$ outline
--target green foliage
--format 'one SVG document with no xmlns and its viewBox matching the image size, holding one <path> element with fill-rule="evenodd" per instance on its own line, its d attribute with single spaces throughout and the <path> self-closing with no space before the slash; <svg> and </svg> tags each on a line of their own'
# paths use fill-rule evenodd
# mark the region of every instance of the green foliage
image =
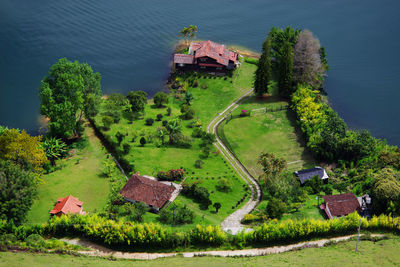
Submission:
<svg viewBox="0 0 400 267">
<path fill-rule="evenodd" d="M 392 169 L 390 168 L 385 168 L 373 174 L 374 180 L 372 187 L 371 194 L 373 201 L 374 210 L 377 212 L 386 212 L 389 206 L 390 202 L 396 203 L 396 207 L 400 208 L 399 199 L 400 201 L 400 174 Z M 397 210 L 400 212 L 400 209 Z"/>
<path fill-rule="evenodd" d="M 182 118 L 188 120 L 193 119 L 195 114 L 195 110 L 187 104 L 183 104 L 181 107 Z"/>
<path fill-rule="evenodd" d="M 304 185 L 311 188 L 313 194 L 317 194 L 321 192 L 323 184 L 323 182 L 321 178 L 317 175 L 315 175 L 305 182 Z"/>
<path fill-rule="evenodd" d="M 132 112 L 137 113 L 143 113 L 146 105 L 147 103 L 147 93 L 143 91 L 132 91 L 128 93 L 127 98 L 128 99 L 130 104 L 131 104 L 131 108 Z"/>
<path fill-rule="evenodd" d="M 144 146 L 147 142 L 145 137 L 141 137 L 140 140 L 141 147 L 142 146 Z"/>
<path fill-rule="evenodd" d="M 268 92 L 268 84 L 272 78 L 272 70 L 271 47 L 271 39 L 270 35 L 268 35 L 262 46 L 262 53 L 260 58 L 258 62 L 257 69 L 255 73 L 254 88 L 255 92 L 258 96 L 262 96 L 264 94 Z"/>
<path fill-rule="evenodd" d="M 192 93 L 187 91 L 186 93 L 185 91 L 185 103 L 190 106 L 192 101 L 194 100 L 194 97 Z"/>
<path fill-rule="evenodd" d="M 164 208 L 160 213 L 159 220 L 164 223 L 167 224 L 175 225 L 184 224 L 189 224 L 193 222 L 194 216 L 194 212 L 185 205 L 178 204 L 174 203 L 172 203 L 168 208 Z"/>
<path fill-rule="evenodd" d="M 150 126 L 153 125 L 154 121 L 154 119 L 152 118 L 147 118 L 146 121 L 146 125 Z"/>
<path fill-rule="evenodd" d="M 195 167 L 199 169 L 201 169 L 204 163 L 202 160 L 199 159 L 195 161 Z"/>
<path fill-rule="evenodd" d="M 105 115 L 105 116 L 102 117 L 102 120 L 103 126 L 105 130 L 109 130 L 111 126 L 114 122 L 114 119 L 110 116 Z"/>
<path fill-rule="evenodd" d="M 192 185 L 183 184 L 182 194 L 192 198 L 200 203 L 201 208 L 204 209 L 208 209 L 208 206 L 212 204 L 211 200 L 210 199 L 210 194 L 207 188 L 200 186 L 196 183 L 190 184 Z"/>
<path fill-rule="evenodd" d="M 119 146 L 125 137 L 125 135 L 118 131 L 115 135 L 116 138 L 118 142 L 118 144 Z"/>
<path fill-rule="evenodd" d="M 282 172 L 282 171 L 286 166 L 286 160 L 278 158 L 274 154 L 268 153 L 264 153 L 259 156 L 258 162 L 262 167 L 264 174 L 264 179 L 270 178 L 274 178 Z"/>
<path fill-rule="evenodd" d="M 41 114 L 50 119 L 49 126 L 50 132 L 52 136 L 62 138 L 68 138 L 74 135 L 80 135 L 79 128 L 83 114 L 89 117 L 93 117 L 97 114 L 101 96 L 100 81 L 101 77 L 99 73 L 94 73 L 91 67 L 87 63 L 71 62 L 64 58 L 62 58 L 50 68 L 48 75 L 43 80 L 39 90 L 41 102 L 40 109 Z"/>
<path fill-rule="evenodd" d="M 168 104 L 169 100 L 168 102 L 168 96 L 163 92 L 159 92 L 157 93 L 156 93 L 153 99 L 156 106 L 157 107 L 159 108 L 164 106 L 164 104 Z"/>
<path fill-rule="evenodd" d="M 30 172 L 25 171 L 18 166 L 9 161 L 0 160 L 0 186 L 1 190 L 0 199 L 0 220 L 5 220 L 12 221 L 17 224 L 22 223 L 25 219 L 26 215 L 30 208 L 33 202 L 33 199 L 36 195 L 36 191 L 35 176 Z"/>
<path fill-rule="evenodd" d="M 37 173 L 41 174 L 43 170 L 43 166 L 47 161 L 46 155 L 43 149 L 41 144 L 42 136 L 30 136 L 24 129 L 20 132 L 16 129 L 10 129 L 4 131 L 2 135 L 0 135 L 0 159 L 9 160 L 20 166 L 26 170 L 32 170 Z"/>
<path fill-rule="evenodd" d="M 283 97 L 289 98 L 293 91 L 293 49 L 292 45 L 288 42 L 285 42 L 282 47 L 281 51 L 281 56 L 278 62 L 278 66 L 279 76 L 278 82 L 279 94 Z"/>
<path fill-rule="evenodd" d="M 61 139 L 57 139 L 53 137 L 45 139 L 42 143 L 41 146 L 43 148 L 47 158 L 51 163 L 54 167 L 55 163 L 55 159 L 56 160 L 64 156 L 67 150 L 66 145 Z"/>
<path fill-rule="evenodd" d="M 157 121 L 161 121 L 163 117 L 163 115 L 161 114 L 157 114 L 156 118 L 157 116 Z"/>
<path fill-rule="evenodd" d="M 265 210 L 265 214 L 270 218 L 280 219 L 285 212 L 286 212 L 288 208 L 286 204 L 280 200 L 275 198 L 271 198 L 268 203 Z"/>
<path fill-rule="evenodd" d="M 213 205 L 213 206 L 216 210 L 216 212 L 217 214 L 219 210 L 222 206 L 221 203 L 217 202 L 216 201 Z"/>
<path fill-rule="evenodd" d="M 230 180 L 226 178 L 219 178 L 216 186 L 217 190 L 224 192 L 231 192 L 233 188 L 233 182 Z"/>
<path fill-rule="evenodd" d="M 170 116 L 171 115 L 171 111 L 172 111 L 171 107 L 167 107 L 167 114 L 165 115 Z"/>
<path fill-rule="evenodd" d="M 109 95 L 106 100 L 102 101 L 104 102 L 103 106 L 103 110 L 102 114 L 111 116 L 116 124 L 120 121 L 121 117 L 127 117 L 126 114 L 131 114 L 131 106 L 128 99 L 123 95 L 119 93 L 114 93 L 110 95 Z"/>
</svg>

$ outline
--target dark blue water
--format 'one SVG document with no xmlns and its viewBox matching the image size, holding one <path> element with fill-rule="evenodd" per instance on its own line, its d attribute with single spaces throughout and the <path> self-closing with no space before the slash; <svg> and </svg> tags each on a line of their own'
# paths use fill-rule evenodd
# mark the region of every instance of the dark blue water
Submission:
<svg viewBox="0 0 400 267">
<path fill-rule="evenodd" d="M 326 88 L 333 106 L 352 128 L 368 128 L 376 137 L 385 138 L 392 144 L 400 145 L 400 126 L 398 118 L 400 114 L 400 85 L 399 17 L 400 1 L 354 0 L 350 1 L 338 0 L 260 0 L 256 1 L 210 0 L 182 1 L 172 0 L 76 0 L 65 1 L 43 0 L 0 0 L 0 124 L 27 129 L 32 132 L 38 128 L 37 120 L 39 107 L 38 88 L 49 67 L 61 57 L 87 62 L 102 75 L 103 92 L 127 92 L 134 89 L 147 90 L 150 95 L 162 88 L 169 71 L 172 47 L 178 38 L 177 34 L 181 28 L 190 24 L 199 25 L 198 39 L 211 39 L 223 43 L 245 46 L 258 51 L 265 36 L 271 26 L 308 28 L 317 35 L 326 48 L 331 69 L 326 84 Z"/>
</svg>

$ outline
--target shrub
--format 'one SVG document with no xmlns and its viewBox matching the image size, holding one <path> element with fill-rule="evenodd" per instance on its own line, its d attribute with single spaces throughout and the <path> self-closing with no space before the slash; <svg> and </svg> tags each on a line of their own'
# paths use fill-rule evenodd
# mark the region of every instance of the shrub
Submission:
<svg viewBox="0 0 400 267">
<path fill-rule="evenodd" d="M 124 154 L 128 154 L 130 150 L 130 145 L 128 143 L 124 143 L 126 144 L 123 144 L 123 152 Z"/>
<path fill-rule="evenodd" d="M 123 140 L 125 136 L 126 135 L 124 135 L 120 132 L 118 131 L 115 135 L 116 138 L 118 142 L 118 145 L 120 145 Z"/>
<path fill-rule="evenodd" d="M 111 125 L 115 122 L 114 121 L 112 117 L 110 116 L 106 116 L 108 115 L 104 116 L 103 115 L 102 120 L 103 126 L 105 130 L 109 130 Z"/>
<path fill-rule="evenodd" d="M 195 110 L 193 108 L 186 104 L 183 104 L 181 108 L 181 111 L 183 119 L 190 120 L 188 119 L 193 119 L 195 114 Z"/>
<path fill-rule="evenodd" d="M 226 178 L 220 178 L 217 183 L 216 187 L 218 191 L 227 192 L 231 192 L 233 188 L 233 182 L 230 180 Z"/>
<path fill-rule="evenodd" d="M 144 146 L 147 142 L 145 138 L 146 137 L 141 137 L 140 142 L 141 146 Z"/>
<path fill-rule="evenodd" d="M 200 208 L 205 209 L 207 209 L 209 205 L 213 204 L 212 203 L 209 197 L 211 195 L 210 194 L 207 188 L 203 187 L 197 185 L 197 183 L 193 183 L 192 185 L 188 185 L 184 184 L 182 190 L 182 194 L 183 194 L 192 198 L 198 202 L 200 203 Z"/>
<path fill-rule="evenodd" d="M 166 172 L 164 171 L 157 172 L 157 178 L 161 180 L 174 181 L 180 181 L 183 179 L 184 175 L 184 170 L 182 169 L 172 169 Z"/>
<path fill-rule="evenodd" d="M 158 92 L 154 97 L 154 102 L 157 108 L 158 107 L 163 107 L 164 104 L 168 104 L 168 96 L 163 92 Z"/>
<path fill-rule="evenodd" d="M 164 223 L 169 224 L 175 225 L 176 224 L 188 224 L 193 222 L 194 216 L 194 212 L 185 205 L 177 205 L 173 203 L 170 207 L 163 209 L 160 213 L 159 220 Z"/>
<path fill-rule="evenodd" d="M 163 117 L 163 115 L 161 114 L 157 114 L 157 121 L 161 121 Z"/>
<path fill-rule="evenodd" d="M 169 107 L 168 106 L 166 115 L 169 116 L 171 115 L 171 111 L 172 111 L 171 107 Z"/>
<path fill-rule="evenodd" d="M 145 124 L 149 126 L 153 125 L 154 121 L 155 120 L 151 118 L 147 118 L 145 122 Z"/>
<path fill-rule="evenodd" d="M 171 143 L 179 147 L 188 148 L 192 146 L 193 141 L 190 137 L 186 136 L 181 133 L 178 132 L 170 135 L 170 140 L 173 142 Z"/>
<path fill-rule="evenodd" d="M 200 138 L 203 137 L 206 132 L 204 131 L 200 128 L 194 128 L 193 132 L 192 133 L 192 137 L 196 138 Z"/>
<path fill-rule="evenodd" d="M 199 86 L 199 84 L 198 80 L 195 80 L 193 83 L 192 87 L 195 88 Z"/>
<path fill-rule="evenodd" d="M 207 89 L 208 87 L 208 85 L 206 84 L 204 84 L 202 85 L 201 86 L 202 89 Z"/>
<path fill-rule="evenodd" d="M 201 167 L 202 169 L 202 165 L 205 163 L 201 160 L 200 159 L 196 160 L 195 165 L 195 167 L 200 169 Z"/>
<path fill-rule="evenodd" d="M 163 120 L 162 123 L 163 126 L 166 127 L 168 123 L 168 121 L 167 120 Z"/>
</svg>

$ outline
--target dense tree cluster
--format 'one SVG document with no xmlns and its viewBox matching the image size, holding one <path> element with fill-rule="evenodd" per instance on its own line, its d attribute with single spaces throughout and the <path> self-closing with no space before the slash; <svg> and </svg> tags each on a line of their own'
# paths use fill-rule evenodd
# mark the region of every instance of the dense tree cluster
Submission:
<svg viewBox="0 0 400 267">
<path fill-rule="evenodd" d="M 41 114 L 49 118 L 49 128 L 51 136 L 62 138 L 68 138 L 81 135 L 82 127 L 81 123 L 84 114 L 88 117 L 94 117 L 98 111 L 98 104 L 100 103 L 101 91 L 100 85 L 101 75 L 93 72 L 92 68 L 87 63 L 71 62 L 64 57 L 50 68 L 48 75 L 43 80 L 40 89 L 40 97 L 41 101 L 40 110 Z"/>
</svg>

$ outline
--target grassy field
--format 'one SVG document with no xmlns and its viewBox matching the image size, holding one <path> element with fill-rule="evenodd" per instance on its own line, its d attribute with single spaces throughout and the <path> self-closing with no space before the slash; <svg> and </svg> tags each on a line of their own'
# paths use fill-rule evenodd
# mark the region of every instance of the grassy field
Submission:
<svg viewBox="0 0 400 267">
<path fill-rule="evenodd" d="M 135 165 L 135 170 L 140 172 L 140 174 L 156 176 L 159 171 L 166 171 L 170 169 L 184 168 L 187 174 L 186 182 L 201 182 L 203 186 L 209 189 L 212 202 L 220 202 L 222 206 L 218 214 L 214 213 L 214 208 L 204 211 L 199 209 L 198 204 L 180 195 L 177 200 L 191 207 L 197 216 L 194 223 L 218 224 L 228 215 L 236 209 L 236 203 L 246 194 L 244 184 L 245 184 L 225 161 L 222 155 L 214 148 L 209 157 L 203 160 L 203 168 L 195 168 L 195 163 L 199 158 L 201 151 L 199 138 L 195 138 L 191 148 L 181 148 L 168 145 L 160 145 L 155 134 L 158 127 L 162 126 L 162 121 L 156 121 L 157 114 L 163 114 L 162 120 L 169 120 L 181 116 L 180 106 L 183 102 L 174 98 L 171 92 L 168 105 L 162 108 L 156 108 L 151 99 L 146 106 L 144 119 L 136 120 L 131 124 L 125 118 L 121 118 L 120 122 L 112 125 L 110 130 L 102 132 L 116 141 L 115 135 L 118 131 L 126 135 L 121 145 L 128 143 L 131 148 L 129 153 L 124 157 Z M 256 68 L 255 64 L 243 63 L 240 68 L 233 73 L 232 77 L 217 77 L 201 74 L 197 79 L 200 86 L 188 88 L 194 97 L 192 105 L 196 113 L 194 120 L 182 120 L 182 133 L 187 136 L 191 136 L 193 129 L 188 126 L 196 121 L 200 121 L 204 130 L 213 118 L 237 98 L 252 87 L 253 74 Z M 229 193 L 218 192 L 215 186 L 219 177 L 227 178 L 233 181 L 234 185 L 233 191 Z M 139 142 L 141 136 L 152 136 L 153 141 L 141 146 Z M 145 221 L 153 221 L 158 217 L 153 214 L 145 214 Z M 145 125 L 145 118 L 151 118 L 155 120 L 152 126 Z M 100 114 L 95 119 L 97 125 L 102 125 Z M 171 108 L 171 115 L 167 117 L 167 106 Z M 203 85 L 207 85 L 207 89 L 203 89 Z M 165 137 L 166 143 L 169 137 Z"/>
<path fill-rule="evenodd" d="M 400 252 L 399 254 L 400 240 L 398 236 L 394 238 L 375 242 L 369 241 L 361 241 L 358 254 L 354 251 L 356 243 L 355 241 L 344 242 L 320 248 L 309 248 L 301 250 L 256 257 L 234 258 L 210 257 L 203 257 L 187 258 L 179 257 L 160 259 L 148 261 L 118 260 L 113 260 L 102 258 L 94 258 L 79 256 L 42 254 L 1 252 L 0 255 L 0 266 L 172 266 L 176 267 L 181 266 L 284 266 L 313 266 L 317 264 L 319 266 L 396 266 L 400 265 Z"/>
<path fill-rule="evenodd" d="M 38 191 L 38 197 L 35 201 L 27 217 L 27 223 L 41 223 L 46 222 L 49 218 L 49 212 L 53 207 L 58 198 L 64 197 L 70 195 L 76 197 L 83 202 L 83 210 L 89 212 L 101 211 L 104 207 L 106 203 L 109 190 L 109 184 L 107 179 L 101 175 L 102 162 L 106 157 L 106 151 L 102 146 L 99 140 L 95 137 L 92 129 L 86 126 L 85 135 L 86 147 L 81 150 L 77 149 L 72 156 L 66 158 L 58 161 L 57 164 L 62 167 L 61 169 L 49 174 L 43 176 L 44 183 L 39 186 Z"/>
<path fill-rule="evenodd" d="M 295 170 L 316 165 L 311 156 L 305 148 L 305 145 L 300 132 L 296 126 L 294 114 L 289 110 L 283 110 L 279 111 L 265 113 L 261 111 L 252 113 L 255 115 L 244 117 L 235 117 L 226 124 L 219 128 L 220 133 L 228 143 L 230 147 L 238 157 L 256 178 L 263 172 L 257 162 L 258 156 L 263 152 L 273 153 L 279 157 L 284 158 L 288 163 L 288 170 Z M 233 115 L 238 115 L 242 109 L 248 111 L 265 107 L 277 109 L 288 104 L 276 97 L 269 97 L 262 100 L 252 97 L 242 103 Z"/>
</svg>

